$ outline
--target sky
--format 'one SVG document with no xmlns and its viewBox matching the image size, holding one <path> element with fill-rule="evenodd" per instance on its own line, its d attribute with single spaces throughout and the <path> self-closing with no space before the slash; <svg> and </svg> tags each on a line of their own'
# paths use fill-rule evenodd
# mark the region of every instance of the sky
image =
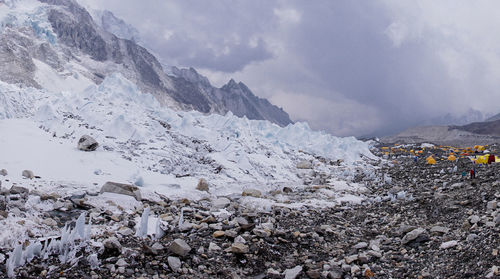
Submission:
<svg viewBox="0 0 500 279">
<path fill-rule="evenodd" d="M 195 68 L 209 79 L 214 86 L 220 87 L 232 78 L 245 83 L 257 96 L 266 98 L 289 113 L 293 121 L 307 121 L 313 129 L 325 130 L 335 135 L 346 136 L 382 135 L 393 133 L 445 114 L 460 115 L 472 109 L 491 114 L 500 113 L 500 39 L 497 29 L 500 24 L 500 1 L 426 0 L 311 0 L 218 0 L 214 1 L 194 0 L 79 0 L 83 5 L 96 9 L 108 9 L 140 31 L 141 41 L 167 65 Z"/>
</svg>

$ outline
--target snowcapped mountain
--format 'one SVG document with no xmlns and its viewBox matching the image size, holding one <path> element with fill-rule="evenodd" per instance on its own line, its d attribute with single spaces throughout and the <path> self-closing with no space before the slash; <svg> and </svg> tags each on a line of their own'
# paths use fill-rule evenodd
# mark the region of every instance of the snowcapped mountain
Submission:
<svg viewBox="0 0 500 279">
<path fill-rule="evenodd" d="M 486 120 L 490 116 L 478 110 L 476 110 L 471 108 L 464 113 L 460 114 L 454 114 L 448 113 L 442 116 L 433 118 L 425 122 L 421 125 L 464 125 L 475 122 L 481 122 Z"/>
<path fill-rule="evenodd" d="M 500 113 L 497 114 L 492 116 L 485 120 L 486 121 L 493 121 L 500 120 Z"/>
<path fill-rule="evenodd" d="M 204 113 L 215 113 L 224 114 L 230 111 L 237 116 L 245 116 L 250 119 L 265 119 L 283 126 L 292 123 L 287 113 L 266 101 L 257 97 L 245 86 L 240 82 L 237 87 L 217 88 L 211 86 L 207 79 L 201 76 L 193 69 L 176 70 L 175 76 L 167 74 L 155 56 L 134 41 L 136 31 L 124 22 L 108 12 L 95 12 L 94 17 L 100 19 L 97 24 L 88 12 L 73 0 L 23 0 L 3 2 L 0 7 L 0 33 L 0 79 L 5 82 L 53 90 L 74 90 L 75 82 L 81 86 L 101 83 L 105 77 L 118 72 L 137 85 L 142 92 L 150 93 L 163 105 L 185 110 L 197 110 Z"/>
</svg>

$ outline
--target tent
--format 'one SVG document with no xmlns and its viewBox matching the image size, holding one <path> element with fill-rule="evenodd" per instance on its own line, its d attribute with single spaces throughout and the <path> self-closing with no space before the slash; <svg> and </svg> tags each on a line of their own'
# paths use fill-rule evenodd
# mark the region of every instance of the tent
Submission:
<svg viewBox="0 0 500 279">
<path fill-rule="evenodd" d="M 431 156 L 430 156 L 426 158 L 427 164 L 433 165 L 436 164 L 436 160 Z"/>
<path fill-rule="evenodd" d="M 488 160 L 487 156 L 478 156 L 477 158 L 477 162 L 480 164 L 487 164 Z"/>
<path fill-rule="evenodd" d="M 478 151 L 484 151 L 485 149 L 485 147 L 480 145 L 475 145 L 474 148 L 475 149 Z"/>
<path fill-rule="evenodd" d="M 448 157 L 448 160 L 451 161 L 456 161 L 457 158 L 452 154 L 451 153 Z"/>
</svg>

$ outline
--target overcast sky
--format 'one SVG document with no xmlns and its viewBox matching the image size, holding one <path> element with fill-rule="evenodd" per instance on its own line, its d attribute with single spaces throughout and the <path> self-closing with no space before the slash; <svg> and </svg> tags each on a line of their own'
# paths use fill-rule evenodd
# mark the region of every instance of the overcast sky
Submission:
<svg viewBox="0 0 500 279">
<path fill-rule="evenodd" d="M 421 1 L 385 0 L 303 0 L 299 1 L 263 0 L 177 0 L 78 0 L 86 5 L 98 9 L 107 9 L 137 28 L 146 46 L 159 56 L 164 63 L 184 67 L 193 66 L 209 78 L 213 85 L 221 86 L 231 78 L 245 83 L 257 95 L 268 99 L 288 112 L 293 120 L 307 120 L 312 128 L 326 130 L 336 135 L 365 135 L 377 132 L 393 132 L 427 119 L 448 113 L 461 114 L 472 108 L 491 113 L 500 113 L 500 37 L 497 30 L 500 25 L 500 1 L 425 0 Z"/>
</svg>

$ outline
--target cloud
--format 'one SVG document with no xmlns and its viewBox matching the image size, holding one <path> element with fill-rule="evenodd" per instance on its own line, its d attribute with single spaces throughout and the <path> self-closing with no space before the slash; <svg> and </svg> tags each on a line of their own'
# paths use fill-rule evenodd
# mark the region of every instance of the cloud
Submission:
<svg viewBox="0 0 500 279">
<path fill-rule="evenodd" d="M 262 0 L 252 1 L 236 0 L 204 1 L 189 0 L 177 1 L 149 0 L 139 2 L 131 0 L 80 0 L 94 7 L 109 9 L 139 29 L 147 46 L 160 56 L 163 62 L 170 65 L 193 66 L 209 77 L 213 84 L 220 86 L 231 78 L 243 81 L 258 95 L 269 99 L 289 112 L 293 120 L 308 120 L 311 126 L 340 135 L 359 135 L 394 132 L 427 119 L 448 113 L 459 114 L 473 108 L 498 114 L 500 99 L 500 51 L 500 37 L 495 35 L 496 26 L 500 26 L 500 3 L 493 1 L 472 2 L 460 0 L 446 1 L 420 0 L 416 1 L 382 0 L 373 1 L 327 0 L 305 1 Z"/>
<path fill-rule="evenodd" d="M 253 1 L 233 1 L 229 0 L 213 1 L 195 1 L 191 0 L 179 1 L 147 0 L 143 1 L 121 0 L 109 0 L 105 1 L 89 0 L 80 0 L 84 5 L 97 9 L 106 9 L 110 10 L 133 25 L 140 31 L 142 39 L 150 49 L 159 55 L 162 61 L 170 65 L 199 67 L 228 72 L 240 71 L 247 65 L 254 62 L 264 61 L 273 58 L 273 52 L 262 36 L 265 30 L 279 24 L 273 15 L 273 10 L 265 8 L 271 3 L 263 0 Z M 294 13 L 289 11 L 282 14 L 293 19 Z"/>
</svg>

